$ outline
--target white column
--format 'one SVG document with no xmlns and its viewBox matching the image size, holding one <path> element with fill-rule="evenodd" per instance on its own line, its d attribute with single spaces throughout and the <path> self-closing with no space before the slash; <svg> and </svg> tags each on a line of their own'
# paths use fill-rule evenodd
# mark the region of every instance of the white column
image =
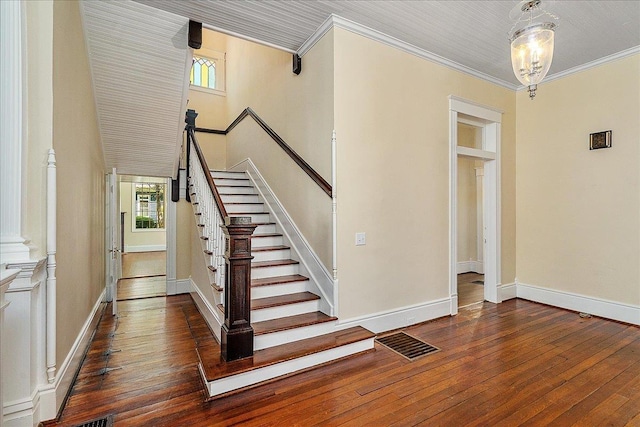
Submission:
<svg viewBox="0 0 640 427">
<path fill-rule="evenodd" d="M 22 92 L 23 88 L 22 73 L 22 1 L 0 1 L 0 153 L 0 180 L 2 187 L 0 194 L 0 264 L 16 261 L 29 261 L 29 249 L 21 235 L 21 217 L 22 211 L 21 207 L 22 185 L 21 173 L 22 165 L 22 117 L 23 113 Z"/>
<path fill-rule="evenodd" d="M 476 179 L 476 226 L 477 254 L 476 259 L 479 264 L 477 268 L 481 271 L 475 270 L 479 273 L 484 273 L 484 234 L 485 236 L 484 227 L 484 222 L 483 215 L 484 211 L 483 204 L 483 187 L 484 167 L 475 167 Z"/>
<path fill-rule="evenodd" d="M 3 332 L 4 326 L 4 310 L 9 304 L 9 302 L 5 301 L 5 293 L 11 283 L 17 276 L 20 271 L 19 269 L 15 269 L 11 270 L 0 270 L 0 355 L 2 354 L 4 336 Z M 4 402 L 3 398 L 2 387 L 0 387 L 0 427 L 3 427 L 3 412 Z M 3 358 L 0 357 L 0 384 L 4 384 L 4 376 L 2 375 L 3 369 Z"/>
<path fill-rule="evenodd" d="M 56 170 L 56 164 L 55 153 L 53 149 L 49 149 L 48 157 L 47 180 L 47 269 L 46 292 L 46 353 L 47 379 L 49 383 L 53 383 L 55 379 L 56 369 L 56 264 L 56 211 L 57 207 Z"/>
<path fill-rule="evenodd" d="M 333 306 L 333 311 L 332 315 L 337 316 L 339 311 L 338 279 L 337 258 L 337 145 L 336 132 L 334 128 L 332 133 L 331 146 L 332 182 L 332 244 L 332 258 L 332 268 L 334 289 L 333 292 L 334 297 Z"/>
</svg>

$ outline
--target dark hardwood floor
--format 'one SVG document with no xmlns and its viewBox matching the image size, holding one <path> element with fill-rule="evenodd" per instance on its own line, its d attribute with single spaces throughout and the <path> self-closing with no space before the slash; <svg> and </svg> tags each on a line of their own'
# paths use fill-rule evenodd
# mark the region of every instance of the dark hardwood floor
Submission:
<svg viewBox="0 0 640 427">
<path fill-rule="evenodd" d="M 109 414 L 115 414 L 115 426 L 318 426 L 414 426 L 544 426 L 640 426 L 640 328 L 598 318 L 581 318 L 575 313 L 521 300 L 511 300 L 498 305 L 483 302 L 461 310 L 457 316 L 443 318 L 404 329 L 410 334 L 438 347 L 440 351 L 411 362 L 376 343 L 376 351 L 293 376 L 221 399 L 207 402 L 197 369 L 196 340 L 211 339 L 210 332 L 188 295 L 121 302 L 119 319 L 105 313 L 59 422 L 50 425 L 69 426 Z"/>
</svg>

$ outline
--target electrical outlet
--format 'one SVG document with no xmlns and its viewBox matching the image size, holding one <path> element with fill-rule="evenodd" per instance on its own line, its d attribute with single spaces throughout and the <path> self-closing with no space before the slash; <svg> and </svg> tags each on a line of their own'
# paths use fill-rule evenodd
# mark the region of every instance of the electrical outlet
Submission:
<svg viewBox="0 0 640 427">
<path fill-rule="evenodd" d="M 357 232 L 355 236 L 355 244 L 356 246 L 365 245 L 366 243 L 366 234 L 363 232 Z"/>
</svg>

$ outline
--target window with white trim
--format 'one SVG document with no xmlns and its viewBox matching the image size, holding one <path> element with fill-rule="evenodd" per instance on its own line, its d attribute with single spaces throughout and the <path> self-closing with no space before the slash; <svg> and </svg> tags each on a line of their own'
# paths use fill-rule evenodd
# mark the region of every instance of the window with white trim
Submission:
<svg viewBox="0 0 640 427">
<path fill-rule="evenodd" d="M 165 229 L 165 184 L 153 183 L 136 183 L 133 185 L 134 207 L 135 213 L 134 230 L 142 230 Z"/>
<path fill-rule="evenodd" d="M 197 49 L 194 54 L 190 75 L 190 88 L 196 90 L 208 92 L 221 95 L 225 95 L 225 54 L 221 52 L 205 49 Z"/>
</svg>

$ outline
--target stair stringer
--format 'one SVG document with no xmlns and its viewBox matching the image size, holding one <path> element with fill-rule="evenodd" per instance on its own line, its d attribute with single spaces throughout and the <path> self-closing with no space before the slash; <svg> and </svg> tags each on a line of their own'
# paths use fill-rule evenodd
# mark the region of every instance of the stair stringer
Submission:
<svg viewBox="0 0 640 427">
<path fill-rule="evenodd" d="M 336 288 L 331 274 L 313 250 L 311 246 L 301 233 L 291 217 L 250 158 L 249 157 L 228 169 L 229 171 L 246 172 L 270 212 L 273 216 L 284 239 L 292 249 L 292 259 L 299 261 L 300 274 L 305 275 L 310 278 L 311 285 L 314 289 L 310 291 L 321 295 L 320 306 L 320 311 L 331 316 L 336 316 L 335 298 L 336 294 Z"/>
</svg>

